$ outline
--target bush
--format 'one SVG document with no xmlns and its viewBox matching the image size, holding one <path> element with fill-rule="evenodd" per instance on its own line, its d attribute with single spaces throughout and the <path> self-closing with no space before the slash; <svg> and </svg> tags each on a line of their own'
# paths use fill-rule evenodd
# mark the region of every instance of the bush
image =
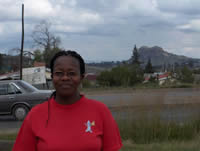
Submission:
<svg viewBox="0 0 200 151">
<path fill-rule="evenodd" d="M 126 87 L 128 86 L 132 86 L 143 81 L 143 73 L 141 69 L 139 67 L 135 66 L 119 66 L 114 68 L 110 71 L 105 71 L 101 72 L 101 74 L 97 77 L 97 81 L 100 86 L 108 86 L 113 87 L 118 86 L 116 87 L 122 86 Z"/>
</svg>

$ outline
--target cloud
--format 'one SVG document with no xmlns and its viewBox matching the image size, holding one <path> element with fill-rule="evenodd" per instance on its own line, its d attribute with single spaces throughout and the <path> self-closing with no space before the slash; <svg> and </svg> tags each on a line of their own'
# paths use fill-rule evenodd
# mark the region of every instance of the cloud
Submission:
<svg viewBox="0 0 200 151">
<path fill-rule="evenodd" d="M 18 19 L 20 15 L 20 13 L 18 13 L 22 10 L 18 9 L 20 10 L 18 11 L 16 2 L 14 2 L 11 0 L 7 0 L 3 1 L 0 1 L 0 15 L 1 13 L 0 18 L 1 22 L 2 20 L 13 19 Z"/>
<path fill-rule="evenodd" d="M 182 52 L 184 55 L 189 56 L 195 58 L 200 58 L 197 56 L 200 56 L 200 51 L 199 53 L 200 46 L 194 47 L 196 46 L 193 46 L 189 47 L 183 47 Z"/>
<path fill-rule="evenodd" d="M 119 12 L 123 14 L 125 13 L 126 14 L 138 15 L 147 16 L 145 15 L 151 16 L 152 14 L 152 16 L 156 15 L 157 11 L 157 1 L 155 0 L 148 0 L 150 1 L 142 0 L 139 1 L 135 0 L 125 0 L 127 1 L 121 0 L 119 3 L 119 8 L 115 9 Z"/>
<path fill-rule="evenodd" d="M 6 33 L 8 36 L 10 34 L 14 34 L 20 32 L 22 28 L 20 23 L 16 21 L 8 21 L 2 24 L 0 24 L 0 29 L 1 33 L 5 35 L 6 37 Z"/>
<path fill-rule="evenodd" d="M 52 14 L 53 12 L 53 8 L 51 3 L 47 0 L 42 0 L 38 1 L 32 0 L 20 0 L 16 1 L 8 0 L 3 0 L 5 1 L 0 1 L 0 18 L 6 18 L 10 20 L 22 18 L 21 17 L 22 4 L 24 4 L 25 16 L 26 17 L 37 18 L 41 18 L 46 17 Z"/>
<path fill-rule="evenodd" d="M 189 21 L 189 23 L 182 25 L 177 26 L 177 29 L 188 32 L 200 32 L 200 19 L 195 19 L 197 20 L 193 20 Z"/>
<path fill-rule="evenodd" d="M 3 27 L 4 26 L 0 25 L 0 34 L 4 33 L 3 32 Z"/>
<path fill-rule="evenodd" d="M 40 1 L 32 0 L 23 0 L 22 2 L 24 3 L 25 7 L 25 16 L 30 17 L 37 18 L 41 18 L 48 17 L 48 16 L 53 14 L 54 10 L 52 3 L 49 2 L 51 1 L 45 0 L 38 0 Z"/>
<path fill-rule="evenodd" d="M 163 11 L 174 13 L 184 14 L 193 15 L 200 15 L 200 11 L 199 7 L 200 5 L 200 1 L 196 0 L 157 0 L 157 3 L 160 10 Z"/>
</svg>

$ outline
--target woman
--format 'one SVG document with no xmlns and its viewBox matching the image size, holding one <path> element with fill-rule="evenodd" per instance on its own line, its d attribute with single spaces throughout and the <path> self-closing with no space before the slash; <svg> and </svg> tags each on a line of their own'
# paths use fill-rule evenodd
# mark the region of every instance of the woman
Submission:
<svg viewBox="0 0 200 151">
<path fill-rule="evenodd" d="M 13 148 L 13 151 L 118 151 L 122 145 L 121 140 L 117 126 L 108 108 L 103 104 L 97 101 L 89 99 L 79 93 L 78 88 L 84 77 L 85 71 L 85 66 L 84 61 L 81 56 L 74 51 L 60 51 L 52 58 L 50 66 L 53 83 L 56 91 L 53 94 L 49 100 L 33 108 L 26 117 L 22 125 Z"/>
</svg>

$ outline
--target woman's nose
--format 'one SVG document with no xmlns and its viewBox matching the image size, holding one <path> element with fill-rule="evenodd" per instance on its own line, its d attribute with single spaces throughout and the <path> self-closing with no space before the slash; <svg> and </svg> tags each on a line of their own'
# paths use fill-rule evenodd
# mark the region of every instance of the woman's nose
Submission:
<svg viewBox="0 0 200 151">
<path fill-rule="evenodd" d="M 62 76 L 62 80 L 67 80 L 72 78 L 66 73 Z"/>
</svg>

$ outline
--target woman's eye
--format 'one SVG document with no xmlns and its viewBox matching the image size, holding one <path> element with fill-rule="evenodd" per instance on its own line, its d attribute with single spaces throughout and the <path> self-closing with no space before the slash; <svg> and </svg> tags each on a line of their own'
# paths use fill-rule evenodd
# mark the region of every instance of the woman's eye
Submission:
<svg viewBox="0 0 200 151">
<path fill-rule="evenodd" d="M 68 75 L 71 76 L 75 76 L 77 74 L 74 72 L 69 72 Z"/>
<path fill-rule="evenodd" d="M 64 73 L 62 72 L 56 72 L 54 73 L 56 76 L 60 76 L 59 77 L 64 75 Z"/>
<path fill-rule="evenodd" d="M 75 72 L 68 72 L 67 71 L 66 76 L 71 77 L 76 76 L 78 74 Z M 59 77 L 63 77 L 65 74 L 65 72 L 55 72 L 54 75 Z"/>
</svg>

